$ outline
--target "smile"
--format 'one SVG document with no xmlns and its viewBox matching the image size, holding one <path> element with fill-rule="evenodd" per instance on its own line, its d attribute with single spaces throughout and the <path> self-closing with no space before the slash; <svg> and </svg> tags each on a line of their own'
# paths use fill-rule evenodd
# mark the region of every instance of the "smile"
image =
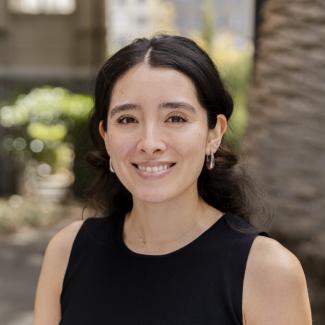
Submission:
<svg viewBox="0 0 325 325">
<path fill-rule="evenodd" d="M 132 164 L 133 166 L 137 168 L 138 174 L 142 175 L 143 176 L 164 175 L 168 170 L 176 164 L 174 163 L 166 163 L 164 164 L 158 164 L 153 166 L 149 166 L 138 164 Z"/>
</svg>

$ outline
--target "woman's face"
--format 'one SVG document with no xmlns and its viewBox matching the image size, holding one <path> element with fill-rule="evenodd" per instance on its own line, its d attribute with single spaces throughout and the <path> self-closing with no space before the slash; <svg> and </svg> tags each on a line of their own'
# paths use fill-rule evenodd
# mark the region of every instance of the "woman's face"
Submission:
<svg viewBox="0 0 325 325">
<path fill-rule="evenodd" d="M 219 115 L 217 126 L 214 130 L 208 130 L 207 121 L 207 113 L 198 101 L 194 84 L 187 76 L 175 70 L 167 68 L 155 68 L 145 64 L 139 64 L 132 68 L 117 81 L 113 89 L 108 112 L 107 127 L 107 132 L 105 132 L 101 123 L 99 129 L 104 141 L 114 169 L 117 176 L 122 183 L 137 200 L 155 203 L 163 202 L 177 197 L 189 191 L 197 191 L 197 180 L 204 164 L 205 155 L 210 154 L 210 150 L 216 151 L 225 128 L 226 120 L 223 115 Z"/>
</svg>

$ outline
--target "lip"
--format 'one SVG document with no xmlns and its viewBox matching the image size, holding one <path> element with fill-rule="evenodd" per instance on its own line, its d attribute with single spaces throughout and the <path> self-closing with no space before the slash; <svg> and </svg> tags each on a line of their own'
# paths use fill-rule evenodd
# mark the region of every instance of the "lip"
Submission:
<svg viewBox="0 0 325 325">
<path fill-rule="evenodd" d="M 169 161 L 162 161 L 152 160 L 148 160 L 150 161 L 137 162 L 131 163 L 134 165 L 141 165 L 147 167 L 151 167 L 163 165 L 168 165 L 175 164 L 175 162 Z"/>
<path fill-rule="evenodd" d="M 136 172 L 141 178 L 146 179 L 159 179 L 166 176 L 167 175 L 173 170 L 173 167 L 177 164 L 173 162 L 159 161 L 146 161 L 148 162 L 136 163 L 132 163 L 132 166 L 135 168 Z M 140 165 L 139 164 L 146 167 L 151 167 L 163 165 L 171 165 L 168 169 L 153 173 L 144 171 L 137 168 L 136 165 Z"/>
</svg>

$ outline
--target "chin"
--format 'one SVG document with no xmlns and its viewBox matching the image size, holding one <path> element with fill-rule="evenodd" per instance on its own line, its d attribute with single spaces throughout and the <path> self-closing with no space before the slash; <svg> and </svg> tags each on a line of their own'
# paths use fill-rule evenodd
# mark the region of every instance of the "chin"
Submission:
<svg viewBox="0 0 325 325">
<path fill-rule="evenodd" d="M 161 192 L 153 190 L 149 191 L 151 192 L 144 192 L 135 194 L 134 197 L 136 197 L 137 200 L 142 202 L 156 204 L 165 202 L 170 200 L 178 196 L 180 194 L 178 193 L 167 193 L 167 191 Z"/>
</svg>

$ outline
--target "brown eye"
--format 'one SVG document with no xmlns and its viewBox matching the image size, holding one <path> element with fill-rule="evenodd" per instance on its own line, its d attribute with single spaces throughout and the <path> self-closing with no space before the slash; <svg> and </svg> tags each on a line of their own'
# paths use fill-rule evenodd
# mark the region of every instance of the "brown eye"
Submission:
<svg viewBox="0 0 325 325">
<path fill-rule="evenodd" d="M 187 121 L 186 119 L 179 115 L 174 115 L 170 116 L 167 120 L 168 122 L 175 123 L 182 123 Z"/>
<path fill-rule="evenodd" d="M 136 119 L 130 116 L 123 116 L 119 118 L 118 117 L 117 122 L 120 124 L 125 124 L 136 123 Z"/>
</svg>

